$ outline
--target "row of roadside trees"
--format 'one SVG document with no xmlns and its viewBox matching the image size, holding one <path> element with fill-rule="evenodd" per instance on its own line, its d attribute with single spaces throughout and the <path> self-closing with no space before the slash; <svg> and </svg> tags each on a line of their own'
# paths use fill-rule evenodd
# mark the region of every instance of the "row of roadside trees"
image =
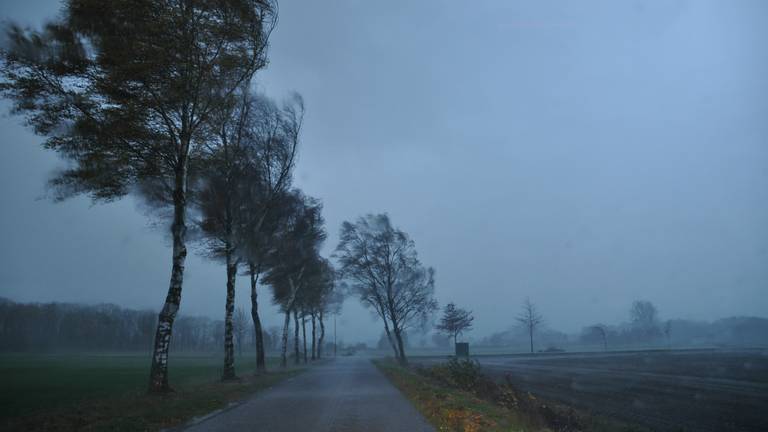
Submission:
<svg viewBox="0 0 768 432">
<path fill-rule="evenodd" d="M 277 22 L 277 3 L 272 0 L 191 0 L 182 2 L 114 0 L 71 0 L 64 3 L 60 16 L 37 31 L 13 26 L 8 29 L 8 43 L 1 53 L 0 91 L 32 130 L 45 138 L 44 146 L 58 153 L 69 165 L 50 181 L 58 200 L 85 193 L 96 202 L 112 201 L 133 193 L 143 198 L 167 224 L 172 243 L 170 280 L 165 300 L 156 322 L 149 386 L 149 392 L 169 392 L 168 356 L 174 324 L 181 302 L 189 239 L 199 240 L 200 252 L 224 264 L 224 379 L 235 378 L 234 329 L 235 280 L 241 273 L 249 278 L 251 290 L 251 315 L 256 339 L 258 370 L 265 366 L 257 287 L 260 283 L 272 287 L 272 300 L 286 314 L 282 337 L 282 364 L 286 364 L 289 316 L 294 315 L 294 343 L 298 360 L 298 323 L 312 322 L 314 355 L 319 356 L 324 334 L 323 316 L 341 303 L 333 288 L 334 270 L 318 252 L 326 236 L 319 202 L 290 186 L 305 108 L 299 94 L 280 104 L 252 91 L 253 76 L 267 65 L 268 39 Z M 314 338 L 315 322 L 320 329 Z"/>
</svg>

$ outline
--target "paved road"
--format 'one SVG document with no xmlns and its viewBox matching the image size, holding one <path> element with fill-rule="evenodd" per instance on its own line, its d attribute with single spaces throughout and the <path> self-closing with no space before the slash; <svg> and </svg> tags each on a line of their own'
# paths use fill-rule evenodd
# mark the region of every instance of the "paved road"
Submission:
<svg viewBox="0 0 768 432">
<path fill-rule="evenodd" d="M 645 425 L 656 431 L 739 432 L 768 431 L 768 351 L 712 351 L 637 352 L 519 356 L 477 356 L 486 373 L 502 381 L 507 374 L 518 387 L 544 397 L 620 419 Z"/>
<path fill-rule="evenodd" d="M 257 395 L 238 406 L 186 429 L 188 432 L 219 431 L 299 432 L 304 431 L 318 432 L 327 431 L 349 432 L 356 431 L 386 432 L 391 431 L 435 431 L 410 403 L 372 364 L 368 358 L 358 357 L 344 357 L 315 366 L 295 377 Z"/>
</svg>

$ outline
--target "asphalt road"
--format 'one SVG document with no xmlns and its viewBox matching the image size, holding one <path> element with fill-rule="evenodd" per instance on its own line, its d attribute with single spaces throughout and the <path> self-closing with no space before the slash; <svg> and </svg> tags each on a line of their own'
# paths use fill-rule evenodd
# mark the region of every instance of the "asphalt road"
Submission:
<svg viewBox="0 0 768 432">
<path fill-rule="evenodd" d="M 612 353 L 568 354 L 521 356 L 477 356 L 487 374 L 502 381 L 507 375 L 517 387 L 538 395 L 590 411 L 649 427 L 655 431 L 749 432 L 768 431 L 768 350 L 732 351 L 660 351 Z"/>
<path fill-rule="evenodd" d="M 379 432 L 398 431 L 435 431 L 410 403 L 373 365 L 367 357 L 340 357 L 326 363 L 312 367 L 303 373 L 257 395 L 237 406 L 207 419 L 185 430 L 191 432 L 214 431 L 252 431 L 267 432 L 336 431 L 340 432 L 363 431 Z"/>
</svg>

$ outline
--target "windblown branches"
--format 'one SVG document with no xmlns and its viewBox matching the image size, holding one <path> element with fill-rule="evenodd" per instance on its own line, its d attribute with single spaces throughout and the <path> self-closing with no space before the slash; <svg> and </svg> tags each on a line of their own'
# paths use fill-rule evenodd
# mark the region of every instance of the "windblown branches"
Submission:
<svg viewBox="0 0 768 432">
<path fill-rule="evenodd" d="M 392 227 L 388 215 L 383 214 L 362 216 L 354 223 L 344 222 L 341 229 L 340 238 L 335 254 L 340 266 L 339 271 L 341 276 L 350 283 L 353 290 L 364 304 L 374 310 L 383 321 L 386 333 L 391 343 L 396 356 L 402 363 L 406 363 L 403 341 L 403 332 L 411 327 L 425 324 L 438 305 L 434 299 L 434 270 L 423 266 L 417 256 L 414 243 L 405 232 Z"/>
<path fill-rule="evenodd" d="M 61 20 L 47 24 L 41 31 L 30 31 L 15 27 L 9 29 L 10 47 L 2 53 L 3 69 L 0 91 L 13 102 L 15 112 L 23 115 L 35 132 L 48 138 L 45 145 L 72 162 L 72 166 L 52 181 L 61 198 L 77 193 L 89 193 L 93 199 L 110 200 L 128 193 L 134 183 L 154 178 L 165 185 L 167 200 L 173 195 L 175 173 L 193 157 L 202 141 L 198 133 L 210 116 L 231 98 L 236 89 L 249 82 L 254 72 L 265 65 L 267 40 L 276 21 L 276 5 L 270 2 L 250 0 L 217 2 L 199 0 L 190 2 L 73 0 L 68 2 Z"/>
<path fill-rule="evenodd" d="M 276 21 L 276 4 L 269 0 L 193 0 L 181 2 L 158 0 L 69 0 L 65 4 L 61 18 L 38 31 L 23 30 L 17 26 L 9 29 L 9 47 L 1 52 L 0 93 L 12 101 L 14 112 L 25 116 L 26 122 L 36 133 L 46 137 L 45 145 L 70 162 L 70 166 L 51 181 L 60 200 L 83 192 L 95 200 L 113 200 L 137 188 L 152 204 L 172 207 L 171 233 L 173 238 L 172 269 L 168 293 L 158 321 L 149 387 L 152 392 L 169 391 L 167 362 L 172 326 L 180 305 L 186 254 L 187 187 L 191 168 L 199 166 L 215 115 L 231 107 L 238 89 L 247 87 L 254 73 L 266 64 L 267 41 Z"/>
</svg>

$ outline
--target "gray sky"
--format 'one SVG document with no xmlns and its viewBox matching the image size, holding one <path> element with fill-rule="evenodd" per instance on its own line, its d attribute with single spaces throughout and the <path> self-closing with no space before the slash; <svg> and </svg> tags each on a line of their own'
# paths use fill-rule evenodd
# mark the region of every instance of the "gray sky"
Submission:
<svg viewBox="0 0 768 432">
<path fill-rule="evenodd" d="M 451 300 L 476 312 L 475 338 L 509 327 L 523 297 L 530 296 L 553 328 L 570 332 L 597 321 L 615 323 L 625 319 L 632 299 L 653 300 L 663 317 L 710 319 L 733 315 L 768 315 L 768 49 L 768 2 L 761 1 L 394 1 L 281 1 L 279 26 L 272 36 L 269 68 L 258 75 L 258 85 L 275 98 L 295 89 L 304 95 L 308 108 L 296 183 L 324 201 L 329 232 L 328 253 L 334 247 L 340 222 L 368 212 L 389 212 L 395 224 L 412 234 L 423 261 L 437 269 L 437 295 L 442 305 Z M 39 147 L 40 139 L 23 129 L 4 105 L 0 125 L 5 156 L 0 159 L 0 264 L 0 295 L 20 301 L 112 302 L 130 307 L 159 308 L 167 290 L 171 253 L 162 233 L 152 229 L 132 200 L 94 207 L 84 198 L 55 205 L 44 198 L 44 181 L 59 162 Z M 181 313 L 222 317 L 224 309 L 225 268 L 189 256 Z M 377 339 L 381 326 L 353 301 L 347 303 L 338 333 L 348 341 Z M 33 24 L 57 12 L 56 0 L 25 0 L 0 3 L 0 16 Z M 238 304 L 248 304 L 245 280 L 238 285 Z M 265 300 L 266 325 L 280 323 Z"/>
</svg>

